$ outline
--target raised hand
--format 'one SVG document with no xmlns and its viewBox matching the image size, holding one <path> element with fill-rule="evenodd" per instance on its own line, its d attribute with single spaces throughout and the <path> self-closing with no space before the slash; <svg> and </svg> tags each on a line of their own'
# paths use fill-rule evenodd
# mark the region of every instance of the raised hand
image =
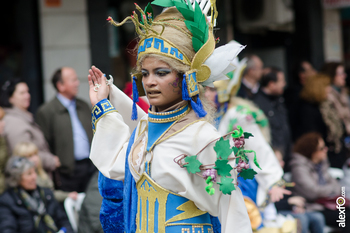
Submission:
<svg viewBox="0 0 350 233">
<path fill-rule="evenodd" d="M 107 98 L 109 94 L 109 87 L 107 84 L 107 80 L 105 74 L 102 73 L 97 67 L 93 66 L 89 70 L 88 80 L 89 82 L 89 92 L 90 100 L 93 107 L 96 103 L 97 103 L 103 99 Z"/>
</svg>

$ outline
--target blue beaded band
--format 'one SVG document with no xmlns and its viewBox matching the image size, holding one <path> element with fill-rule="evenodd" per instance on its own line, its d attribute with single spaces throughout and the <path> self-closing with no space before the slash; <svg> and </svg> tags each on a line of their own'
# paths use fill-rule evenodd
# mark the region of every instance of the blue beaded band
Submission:
<svg viewBox="0 0 350 233">
<path fill-rule="evenodd" d="M 105 115 L 111 112 L 117 112 L 117 111 L 113 106 L 108 99 L 104 99 L 100 101 L 93 107 L 91 115 L 92 117 L 92 128 L 94 134 L 96 130 L 96 128 L 97 122 Z"/>
</svg>

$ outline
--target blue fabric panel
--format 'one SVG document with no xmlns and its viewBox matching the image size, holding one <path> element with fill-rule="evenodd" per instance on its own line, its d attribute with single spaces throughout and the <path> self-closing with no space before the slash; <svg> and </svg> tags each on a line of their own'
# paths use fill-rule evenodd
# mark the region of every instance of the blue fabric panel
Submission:
<svg viewBox="0 0 350 233">
<path fill-rule="evenodd" d="M 103 198 L 100 211 L 100 219 L 101 225 L 105 233 L 121 233 L 124 231 L 123 220 L 124 216 L 123 215 L 123 199 L 122 195 L 123 191 L 123 183 L 120 181 L 110 179 L 106 177 L 101 173 L 99 173 L 98 181 L 98 185 L 100 193 Z"/>
<path fill-rule="evenodd" d="M 125 233 L 132 233 L 136 232 L 136 222 L 137 204 L 137 200 L 138 196 L 137 192 L 136 183 L 131 174 L 129 168 L 128 161 L 128 157 L 132 146 L 134 142 L 135 135 L 136 129 L 135 129 L 130 138 L 126 154 L 125 167 L 124 191 L 123 193 L 124 225 L 124 229 Z"/>
<path fill-rule="evenodd" d="M 147 151 L 149 151 L 149 150 L 156 141 L 174 122 L 160 123 L 155 123 L 149 122 L 148 125 L 148 136 L 147 147 Z"/>
<path fill-rule="evenodd" d="M 253 201 L 256 203 L 256 198 L 257 194 L 258 184 L 255 178 L 253 179 L 249 179 L 245 180 L 241 177 L 239 175 L 238 180 L 238 187 L 241 189 L 243 196 L 247 196 L 248 197 Z"/>
</svg>

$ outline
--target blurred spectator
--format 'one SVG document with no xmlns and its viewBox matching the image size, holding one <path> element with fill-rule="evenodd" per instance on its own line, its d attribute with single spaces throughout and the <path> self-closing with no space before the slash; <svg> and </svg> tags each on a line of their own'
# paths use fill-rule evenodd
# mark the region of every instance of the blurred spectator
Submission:
<svg viewBox="0 0 350 233">
<path fill-rule="evenodd" d="M 298 123 L 296 119 L 296 115 L 299 111 L 298 103 L 300 94 L 300 92 L 304 86 L 307 81 L 308 78 L 314 76 L 317 72 L 309 61 L 305 60 L 300 60 L 302 61 L 297 62 L 294 68 L 294 72 L 293 76 L 294 78 L 294 82 L 288 85 L 288 87 L 285 91 L 284 93 L 285 101 L 286 106 L 288 110 L 288 116 L 290 124 L 293 141 L 297 138 L 297 136 L 293 134 L 296 133 L 292 130 L 298 127 Z"/>
<path fill-rule="evenodd" d="M 65 213 L 53 196 L 51 190 L 37 186 L 36 182 L 37 176 L 35 170 L 35 165 L 26 158 L 13 156 L 10 159 L 7 164 L 5 173 L 6 175 L 6 182 L 9 188 L 0 196 L 0 226 L 1 232 L 13 232 L 30 233 L 34 232 L 39 233 L 55 233 L 63 227 L 67 229 L 67 233 L 72 233 L 73 231 Z"/>
<path fill-rule="evenodd" d="M 300 93 L 300 98 L 298 102 L 298 110 L 295 114 L 295 119 L 297 123 L 298 123 L 296 127 L 292 128 L 293 134 L 295 136 L 295 140 L 305 133 L 310 132 L 317 132 L 321 134 L 324 140 L 328 139 L 327 138 L 327 126 L 325 123 L 321 109 L 322 105 L 327 99 L 328 94 L 330 91 L 330 81 L 329 77 L 321 74 L 317 74 L 310 77 L 306 80 L 305 84 Z"/>
<path fill-rule="evenodd" d="M 298 219 L 301 225 L 301 233 L 318 233 L 323 232 L 325 225 L 325 221 L 324 217 L 321 213 L 313 211 L 305 211 L 305 202 L 306 202 L 305 198 L 292 194 L 290 195 L 285 195 L 283 199 L 275 203 L 276 208 L 279 213 L 285 215 L 290 215 L 289 214 Z M 274 149 L 275 154 L 282 168 L 284 167 L 283 155 L 278 149 Z"/>
<path fill-rule="evenodd" d="M 31 98 L 27 84 L 18 79 L 13 79 L 5 82 L 2 86 L 0 102 L 0 106 L 4 107 L 6 114 L 3 119 L 5 123 L 4 131 L 4 135 L 7 141 L 8 149 L 10 155 L 18 141 L 19 142 L 33 142 L 39 149 L 39 155 L 43 163 L 43 167 L 49 174 L 58 167 L 60 166 L 60 162 L 57 156 L 54 156 L 50 151 L 42 131 L 38 125 L 34 121 L 33 115 L 28 110 Z"/>
<path fill-rule="evenodd" d="M 314 210 L 321 211 L 326 220 L 326 224 L 332 226 L 339 227 L 337 220 L 339 220 L 339 210 L 334 207 L 336 207 L 336 200 L 341 194 L 341 188 L 337 180 L 331 177 L 328 171 L 329 165 L 327 159 L 327 152 L 328 150 L 322 137 L 319 133 L 311 132 L 301 136 L 296 142 L 294 148 L 294 152 L 291 163 L 292 181 L 295 182 L 295 194 L 303 197 L 307 200 L 306 210 Z M 319 204 L 325 199 L 330 198 L 331 205 L 334 209 L 326 208 L 326 204 Z M 345 228 L 339 228 L 344 232 L 350 232 L 350 224 L 346 224 Z M 349 208 L 345 209 L 346 216 L 350 216 Z"/>
<path fill-rule="evenodd" d="M 237 96 L 248 99 L 253 99 L 255 95 L 256 95 L 258 91 L 260 86 L 259 82 L 262 76 L 263 68 L 263 63 L 261 59 L 256 55 L 249 55 L 248 58 L 247 65 L 244 71 L 241 86 L 237 94 Z"/>
<path fill-rule="evenodd" d="M 54 186 L 53 182 L 49 176 L 47 174 L 42 167 L 41 159 L 38 155 L 38 149 L 35 144 L 28 142 L 19 142 L 15 147 L 13 153 L 13 155 L 21 157 L 24 157 L 28 159 L 32 162 L 34 163 L 36 172 L 37 174 L 37 183 L 40 187 L 49 188 L 55 192 L 54 193 L 54 195 L 56 200 L 60 202 L 63 202 L 68 196 L 75 200 L 76 200 L 77 196 L 77 192 L 67 192 L 60 190 L 56 190 L 54 191 Z"/>
<path fill-rule="evenodd" d="M 332 86 L 326 102 L 321 105 L 321 112 L 328 130 L 327 141 L 330 150 L 328 155 L 331 166 L 334 167 L 341 168 L 344 164 L 349 154 L 350 140 L 350 110 L 347 90 L 345 87 L 347 74 L 344 71 L 344 67 L 341 63 L 331 62 L 332 63 L 327 63 L 322 67 L 321 72 L 329 77 L 330 77 Z"/>
<path fill-rule="evenodd" d="M 0 106 L 0 195 L 5 189 L 5 180 L 4 173 L 6 164 L 8 157 L 6 142 L 4 135 L 3 137 L 4 127 L 4 123 L 3 118 L 5 114 L 5 112 Z"/>
<path fill-rule="evenodd" d="M 90 178 L 96 169 L 89 158 L 90 145 L 92 138 L 91 113 L 91 109 L 84 101 L 77 98 L 79 84 L 79 80 L 74 69 L 66 66 L 55 71 L 52 78 L 52 82 L 58 93 L 52 100 L 39 108 L 36 117 L 36 122 L 40 125 L 49 144 L 51 152 L 57 155 L 60 159 L 62 164 L 58 171 L 58 177 L 55 181 L 56 188 L 65 191 L 70 191 L 84 192 Z"/>
<path fill-rule="evenodd" d="M 284 73 L 278 68 L 270 67 L 270 69 L 261 79 L 260 84 L 261 86 L 259 91 L 253 100 L 258 106 L 265 114 L 268 118 L 271 132 L 272 146 L 275 147 L 281 148 L 287 164 L 289 160 L 290 154 L 290 148 L 291 140 L 290 131 L 286 107 L 285 107 L 284 103 L 284 99 L 282 96 L 286 84 L 285 79 Z"/>
</svg>

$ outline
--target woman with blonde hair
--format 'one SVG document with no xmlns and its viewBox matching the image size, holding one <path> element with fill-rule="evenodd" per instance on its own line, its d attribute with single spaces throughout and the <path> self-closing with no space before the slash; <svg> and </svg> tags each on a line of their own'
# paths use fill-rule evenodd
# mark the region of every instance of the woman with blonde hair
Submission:
<svg viewBox="0 0 350 233">
<path fill-rule="evenodd" d="M 294 121 L 298 123 L 298 127 L 295 128 L 295 137 L 297 138 L 305 133 L 314 131 L 315 132 L 319 132 L 323 138 L 327 138 L 327 127 L 324 120 L 323 116 L 321 112 L 321 106 L 327 99 L 328 94 L 330 90 L 330 78 L 322 74 L 317 74 L 310 77 L 305 81 L 303 88 L 300 93 L 300 99 L 298 105 L 298 112 L 295 114 L 297 119 Z"/>
<path fill-rule="evenodd" d="M 38 154 L 38 148 L 34 143 L 28 142 L 21 142 L 16 144 L 15 149 L 14 147 L 13 155 L 21 157 L 24 157 L 28 159 L 32 162 L 34 163 L 36 172 L 37 174 L 37 184 L 41 187 L 49 188 L 53 190 L 54 192 L 55 199 L 60 202 L 63 202 L 68 196 L 75 200 L 77 197 L 77 192 L 67 192 L 60 190 L 54 190 L 54 186 L 53 182 L 49 176 L 45 171 L 42 166 L 42 163 L 40 158 Z"/>
</svg>

